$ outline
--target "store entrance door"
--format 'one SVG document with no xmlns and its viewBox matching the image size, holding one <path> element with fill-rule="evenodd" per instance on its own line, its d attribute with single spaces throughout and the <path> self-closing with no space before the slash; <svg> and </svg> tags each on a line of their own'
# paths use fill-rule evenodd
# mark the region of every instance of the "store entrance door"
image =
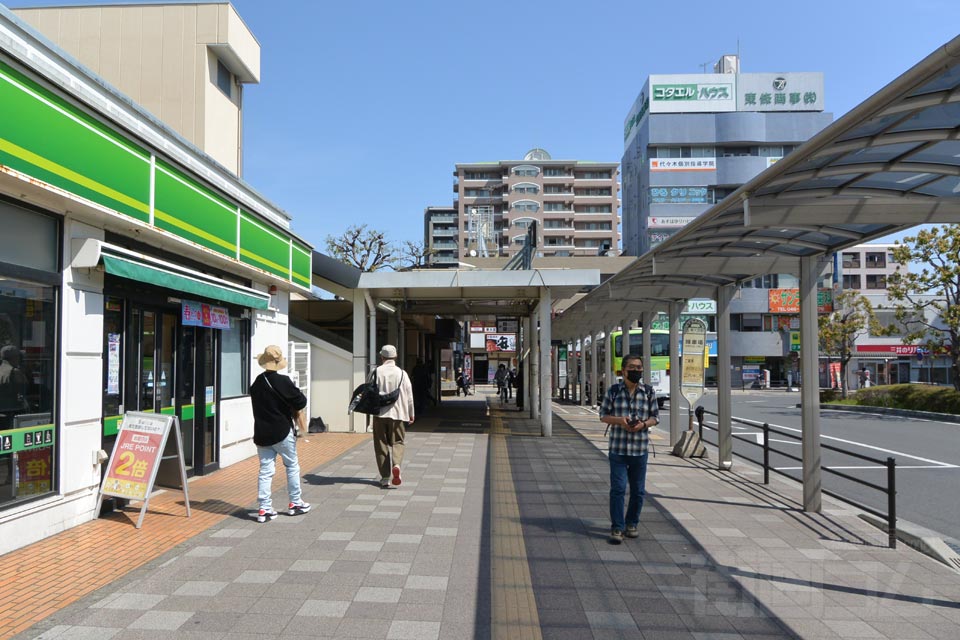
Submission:
<svg viewBox="0 0 960 640">
<path fill-rule="evenodd" d="M 217 333 L 212 329 L 182 325 L 179 330 L 177 407 L 188 465 L 193 467 L 196 474 L 201 475 L 216 470 L 219 466 L 216 421 L 217 408 L 215 355 L 217 351 Z"/>
</svg>

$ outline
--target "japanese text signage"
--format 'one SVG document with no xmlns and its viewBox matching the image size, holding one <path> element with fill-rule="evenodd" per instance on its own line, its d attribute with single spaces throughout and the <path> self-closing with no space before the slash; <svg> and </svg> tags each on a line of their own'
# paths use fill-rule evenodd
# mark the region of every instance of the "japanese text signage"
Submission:
<svg viewBox="0 0 960 640">
<path fill-rule="evenodd" d="M 799 313 L 800 309 L 800 298 L 798 289 L 769 289 L 768 293 L 769 313 Z M 819 289 L 817 295 L 818 313 L 823 314 L 833 312 L 832 293 L 831 289 Z"/>
<path fill-rule="evenodd" d="M 110 458 L 109 465 L 103 484 L 102 494 L 135 500 L 145 500 L 150 493 L 169 431 L 173 416 L 131 412 L 126 414 L 120 426 L 114 450 Z"/>
<path fill-rule="evenodd" d="M 664 216 L 649 216 L 647 222 L 647 228 L 659 228 L 682 227 L 696 219 L 693 217 Z"/>
<path fill-rule="evenodd" d="M 643 121 L 649 110 L 650 105 L 649 96 L 649 81 L 648 81 L 634 102 L 624 122 L 624 148 L 627 148 L 635 137 L 640 127 L 641 122 Z"/>
<path fill-rule="evenodd" d="M 707 350 L 706 325 L 701 319 L 690 319 L 683 325 L 681 364 L 682 362 L 681 392 L 691 406 L 703 395 L 705 368 L 704 355 Z"/>
<path fill-rule="evenodd" d="M 650 112 L 721 112 L 734 111 L 736 107 L 736 93 L 735 76 L 728 74 L 674 74 L 670 75 L 650 75 L 649 83 Z"/>
<path fill-rule="evenodd" d="M 716 157 L 706 158 L 650 158 L 650 172 L 667 172 L 716 171 Z"/>
<path fill-rule="evenodd" d="M 780 73 L 739 74 L 737 81 L 737 111 L 822 111 L 824 107 L 823 95 L 824 91 L 823 74 L 818 72 Z"/>
<path fill-rule="evenodd" d="M 211 305 L 194 301 L 183 300 L 181 303 L 182 319 L 183 326 L 197 326 L 218 329 L 230 329 L 230 323 L 229 313 L 226 308 Z"/>
<path fill-rule="evenodd" d="M 714 196 L 712 187 L 700 186 L 698 187 L 651 187 L 649 190 L 649 199 L 652 204 L 712 204 L 714 200 Z"/>
</svg>

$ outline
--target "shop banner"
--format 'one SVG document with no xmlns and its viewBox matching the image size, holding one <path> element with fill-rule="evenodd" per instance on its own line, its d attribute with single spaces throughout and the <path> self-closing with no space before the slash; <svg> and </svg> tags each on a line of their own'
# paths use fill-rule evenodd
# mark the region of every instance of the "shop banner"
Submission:
<svg viewBox="0 0 960 640">
<path fill-rule="evenodd" d="M 102 494 L 134 500 L 145 500 L 151 489 L 173 418 L 172 416 L 140 413 L 128 413 L 122 421 L 106 475 L 103 482 Z"/>
<path fill-rule="evenodd" d="M 695 217 L 689 216 L 649 216 L 647 222 L 647 228 L 663 228 L 682 227 L 695 220 Z"/>
<path fill-rule="evenodd" d="M 705 157 L 701 158 L 650 158 L 650 172 L 675 172 L 698 171 L 716 171 L 716 157 Z"/>
<path fill-rule="evenodd" d="M 799 313 L 800 309 L 800 297 L 798 289 L 769 289 L 768 293 L 769 313 Z M 820 314 L 832 313 L 833 309 L 833 305 L 832 290 L 828 288 L 818 290 L 817 296 L 818 312 Z"/>
<path fill-rule="evenodd" d="M 182 316 L 182 324 L 185 326 L 197 326 L 218 329 L 230 329 L 230 323 L 229 313 L 226 308 L 193 301 L 184 300 L 181 302 Z"/>
<path fill-rule="evenodd" d="M 513 333 L 507 334 L 486 334 L 485 339 L 486 352 L 515 352 L 517 336 Z"/>
</svg>

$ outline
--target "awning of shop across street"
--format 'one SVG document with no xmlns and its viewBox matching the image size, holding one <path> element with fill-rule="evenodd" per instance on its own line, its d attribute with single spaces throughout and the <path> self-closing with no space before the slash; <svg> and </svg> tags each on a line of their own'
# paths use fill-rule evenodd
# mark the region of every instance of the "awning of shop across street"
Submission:
<svg viewBox="0 0 960 640">
<path fill-rule="evenodd" d="M 257 309 L 268 309 L 269 297 L 254 290 L 210 277 L 203 279 L 180 273 L 130 257 L 123 257 L 103 252 L 102 257 L 103 264 L 107 273 L 120 277 L 147 283 L 219 301 Z"/>
</svg>

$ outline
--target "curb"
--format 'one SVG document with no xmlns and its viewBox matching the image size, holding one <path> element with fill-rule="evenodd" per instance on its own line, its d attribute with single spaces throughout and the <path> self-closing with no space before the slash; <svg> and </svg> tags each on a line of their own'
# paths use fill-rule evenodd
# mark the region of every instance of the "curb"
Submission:
<svg viewBox="0 0 960 640">
<path fill-rule="evenodd" d="M 871 406 L 857 405 L 836 405 L 828 403 L 822 403 L 820 408 L 838 411 L 844 411 L 866 413 L 876 413 L 895 416 L 919 418 L 960 424 L 960 415 L 952 414 L 946 414 L 915 410 L 910 410 Z M 797 408 L 802 407 L 798 403 Z"/>
<path fill-rule="evenodd" d="M 941 539 L 936 533 L 909 522 L 901 520 L 897 523 L 896 537 L 906 545 L 946 565 L 960 574 L 960 556 Z M 889 530 L 886 522 L 872 515 L 861 513 L 860 518 L 874 526 L 886 532 Z"/>
</svg>

